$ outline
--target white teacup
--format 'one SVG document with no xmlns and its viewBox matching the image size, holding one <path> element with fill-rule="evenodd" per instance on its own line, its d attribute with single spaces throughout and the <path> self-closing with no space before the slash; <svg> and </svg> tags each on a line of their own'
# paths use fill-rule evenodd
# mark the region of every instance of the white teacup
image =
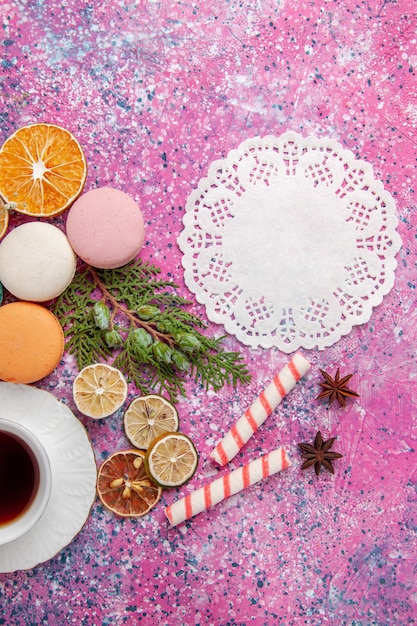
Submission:
<svg viewBox="0 0 417 626">
<path fill-rule="evenodd" d="M 52 481 L 50 464 L 48 455 L 42 444 L 32 432 L 18 423 L 5 419 L 0 419 L 0 545 L 11 542 L 27 533 L 37 522 L 45 510 L 51 493 Z"/>
</svg>

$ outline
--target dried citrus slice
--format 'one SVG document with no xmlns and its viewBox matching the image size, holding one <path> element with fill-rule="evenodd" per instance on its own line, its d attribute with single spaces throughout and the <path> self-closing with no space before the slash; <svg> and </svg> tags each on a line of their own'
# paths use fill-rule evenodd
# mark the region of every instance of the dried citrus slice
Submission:
<svg viewBox="0 0 417 626">
<path fill-rule="evenodd" d="M 9 212 L 5 205 L 5 203 L 1 197 L 0 195 L 0 240 L 4 236 L 7 230 L 9 222 Z"/>
<path fill-rule="evenodd" d="M 97 490 L 99 498 L 106 508 L 123 517 L 140 517 L 144 515 L 154 507 L 161 497 L 162 489 L 152 482 L 146 472 L 144 465 L 144 452 L 139 450 L 127 450 L 113 453 L 99 468 L 97 482 Z"/>
<path fill-rule="evenodd" d="M 155 483 L 164 488 L 175 487 L 181 486 L 191 478 L 196 470 L 198 463 L 198 455 L 194 445 L 189 437 L 182 433 L 178 432 L 165 433 L 156 438 L 149 447 L 145 455 L 145 467 L 149 475 Z"/>
<path fill-rule="evenodd" d="M 142 396 L 134 399 L 124 414 L 124 426 L 126 435 L 132 444 L 137 448 L 146 450 L 154 439 L 163 433 L 177 431 L 179 427 L 179 420 L 177 411 L 173 405 L 166 399 L 156 394 Z"/>
<path fill-rule="evenodd" d="M 121 407 L 127 398 L 127 382 L 123 375 L 118 369 L 106 364 L 93 364 L 82 369 L 76 377 L 73 384 L 73 395 L 74 401 L 78 410 L 85 415 L 93 418 L 98 419 L 111 415 Z"/>
<path fill-rule="evenodd" d="M 60 214 L 76 199 L 81 192 L 85 182 L 87 169 L 84 153 L 78 142 L 70 132 L 56 125 L 41 123 L 20 128 L 6 140 L 0 150 L 0 192 L 10 207 L 19 212 L 40 217 L 49 217 Z"/>
</svg>

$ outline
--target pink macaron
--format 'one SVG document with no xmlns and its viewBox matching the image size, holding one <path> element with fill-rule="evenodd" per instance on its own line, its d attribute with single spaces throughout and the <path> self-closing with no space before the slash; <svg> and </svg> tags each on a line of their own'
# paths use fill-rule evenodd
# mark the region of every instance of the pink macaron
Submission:
<svg viewBox="0 0 417 626">
<path fill-rule="evenodd" d="M 81 195 L 75 202 L 69 210 L 66 223 L 66 233 L 70 244 L 77 255 L 88 264 L 99 269 L 111 269 L 120 267 L 134 259 L 141 249 L 144 241 L 144 222 L 142 213 L 137 203 L 132 197 L 120 190 L 106 187 L 91 190 Z"/>
</svg>

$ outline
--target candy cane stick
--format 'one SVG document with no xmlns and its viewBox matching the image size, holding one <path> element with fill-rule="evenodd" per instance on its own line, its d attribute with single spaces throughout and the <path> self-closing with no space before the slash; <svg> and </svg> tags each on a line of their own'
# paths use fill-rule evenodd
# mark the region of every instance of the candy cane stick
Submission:
<svg viewBox="0 0 417 626">
<path fill-rule="evenodd" d="M 289 467 L 290 461 L 285 448 L 278 448 L 265 455 L 258 458 L 241 467 L 226 474 L 165 508 L 164 512 L 171 525 L 175 526 L 231 496 L 263 479 Z"/>
<path fill-rule="evenodd" d="M 291 391 L 299 379 L 303 377 L 310 368 L 310 364 L 300 353 L 296 353 L 285 367 L 277 374 L 273 380 L 246 411 L 236 422 L 210 454 L 211 458 L 217 463 L 222 466 L 231 460 L 280 403 L 283 398 Z"/>
</svg>

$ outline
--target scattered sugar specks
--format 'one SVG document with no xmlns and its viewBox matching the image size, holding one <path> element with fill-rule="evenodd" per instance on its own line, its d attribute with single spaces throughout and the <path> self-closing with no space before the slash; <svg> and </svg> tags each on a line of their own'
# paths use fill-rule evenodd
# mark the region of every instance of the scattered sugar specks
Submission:
<svg viewBox="0 0 417 626">
<path fill-rule="evenodd" d="M 248 387 L 209 393 L 191 380 L 178 406 L 182 430 L 192 437 L 201 456 L 198 469 L 190 484 L 166 493 L 150 515 L 139 520 L 118 520 L 96 501 L 81 533 L 54 558 L 30 571 L 0 575 L 0 625 L 86 626 L 119 624 L 210 625 L 407 625 L 416 622 L 415 557 L 417 549 L 416 394 L 417 361 L 415 173 L 417 156 L 416 37 L 417 21 L 414 0 L 398 2 L 235 0 L 160 0 L 97 2 L 78 0 L 6 0 L 2 6 L 0 129 L 2 142 L 20 126 L 41 121 L 59 124 L 73 132 L 85 149 L 88 165 L 87 189 L 108 185 L 123 189 L 139 202 L 146 221 L 146 241 L 141 256 L 161 266 L 162 274 L 177 282 L 182 296 L 191 297 L 184 286 L 178 240 L 187 198 L 214 159 L 220 159 L 247 138 L 293 130 L 305 135 L 330 136 L 373 166 L 375 175 L 396 200 L 402 242 L 394 287 L 366 325 L 357 327 L 330 349 L 308 353 L 313 368 L 235 458 L 233 467 L 280 445 L 287 446 L 294 464 L 287 470 L 235 496 L 177 528 L 169 529 L 162 508 L 221 472 L 207 458 L 212 447 L 288 359 L 277 351 L 248 350 L 228 336 L 227 347 L 241 351 L 254 378 Z M 335 463 L 335 474 L 301 471 L 297 442 L 311 440 L 319 428 L 326 437 L 337 436 L 335 448 L 345 455 Z M 353 373 L 352 386 L 361 395 L 343 410 L 317 401 L 319 368 L 333 370 L 339 365 L 342 373 Z M 99 423 L 79 415 L 90 435 L 98 464 L 114 450 L 129 446 L 122 429 L 123 409 Z M 65 356 L 56 372 L 39 384 L 74 409 L 71 389 L 76 370 L 73 357 Z M 26 220 L 11 211 L 10 229 Z M 204 317 L 203 307 L 195 302 L 191 310 Z M 64 227 L 65 215 L 52 221 Z M 221 334 L 223 329 L 210 327 L 209 332 Z"/>
</svg>

